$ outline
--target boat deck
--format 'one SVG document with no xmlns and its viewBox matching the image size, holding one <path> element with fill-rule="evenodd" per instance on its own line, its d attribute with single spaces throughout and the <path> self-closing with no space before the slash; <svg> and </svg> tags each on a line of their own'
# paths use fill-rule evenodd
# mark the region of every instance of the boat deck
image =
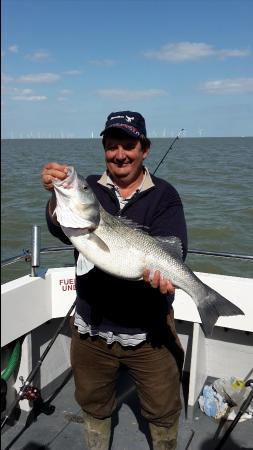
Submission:
<svg viewBox="0 0 253 450">
<path fill-rule="evenodd" d="M 63 450 L 71 448 L 75 450 L 88 450 L 84 443 L 83 437 L 81 409 L 74 399 L 74 386 L 72 374 L 68 370 L 63 381 L 54 391 L 50 398 L 46 400 L 47 414 L 40 411 L 36 413 L 34 409 L 28 414 L 23 412 L 13 426 L 7 425 L 2 434 L 2 450 Z M 147 424 L 141 416 L 138 401 L 135 390 L 126 373 L 122 372 L 118 390 L 118 407 L 113 416 L 112 436 L 110 450 L 148 450 L 152 448 Z M 215 450 L 218 443 L 231 422 L 226 422 L 220 431 L 221 424 L 202 413 L 197 405 L 191 413 L 191 417 L 187 417 L 183 409 L 180 419 L 180 426 L 177 450 Z M 252 419 L 237 424 L 222 449 L 227 450 L 253 450 L 253 434 Z M 183 382 L 182 393 L 183 404 L 187 389 L 187 382 Z M 50 411 L 50 405 L 54 412 Z"/>
</svg>

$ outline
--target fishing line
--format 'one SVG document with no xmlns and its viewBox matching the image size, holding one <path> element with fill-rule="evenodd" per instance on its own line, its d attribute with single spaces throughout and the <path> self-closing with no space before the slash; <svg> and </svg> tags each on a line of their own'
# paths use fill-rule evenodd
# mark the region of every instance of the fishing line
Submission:
<svg viewBox="0 0 253 450">
<path fill-rule="evenodd" d="M 175 143 L 179 138 L 180 134 L 185 130 L 182 128 L 172 142 L 169 148 L 164 155 L 158 164 L 156 168 L 152 174 L 153 176 L 157 171 L 158 169 L 165 159 L 167 155 L 172 148 Z"/>
</svg>

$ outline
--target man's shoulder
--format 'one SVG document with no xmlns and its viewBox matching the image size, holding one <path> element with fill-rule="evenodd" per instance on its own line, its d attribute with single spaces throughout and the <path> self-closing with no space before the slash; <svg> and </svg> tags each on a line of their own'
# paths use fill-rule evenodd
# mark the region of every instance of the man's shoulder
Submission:
<svg viewBox="0 0 253 450">
<path fill-rule="evenodd" d="M 86 178 L 87 182 L 95 183 L 100 179 L 101 175 L 97 174 L 90 174 L 92 175 L 88 175 Z"/>
<path fill-rule="evenodd" d="M 88 176 L 87 175 L 86 180 L 90 187 L 94 190 L 100 189 L 101 187 L 101 186 L 98 182 L 101 177 L 101 175 L 97 174 L 92 174 Z"/>
<path fill-rule="evenodd" d="M 176 188 L 170 183 L 167 181 L 161 178 L 159 178 L 153 175 L 151 175 L 152 180 L 156 188 L 165 193 L 175 194 L 179 195 Z"/>
</svg>

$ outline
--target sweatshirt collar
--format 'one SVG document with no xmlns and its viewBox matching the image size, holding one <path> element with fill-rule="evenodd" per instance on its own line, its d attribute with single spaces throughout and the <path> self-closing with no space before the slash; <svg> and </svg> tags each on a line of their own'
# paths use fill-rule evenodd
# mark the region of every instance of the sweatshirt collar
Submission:
<svg viewBox="0 0 253 450">
<path fill-rule="evenodd" d="M 145 173 L 144 178 L 139 188 L 138 187 L 139 192 L 142 192 L 155 186 L 153 182 L 150 174 L 147 168 L 147 167 L 144 166 L 144 169 Z M 113 183 L 107 171 L 105 171 L 102 175 L 98 181 L 98 183 L 105 187 L 107 187 L 112 188 L 114 184 Z"/>
</svg>

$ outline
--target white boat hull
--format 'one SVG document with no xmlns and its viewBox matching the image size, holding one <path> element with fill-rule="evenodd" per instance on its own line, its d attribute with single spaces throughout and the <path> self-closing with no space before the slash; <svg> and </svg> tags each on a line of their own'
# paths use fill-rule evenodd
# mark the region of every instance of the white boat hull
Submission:
<svg viewBox="0 0 253 450">
<path fill-rule="evenodd" d="M 243 378 L 252 370 L 253 352 L 253 304 L 252 300 L 253 284 L 253 279 L 219 275 L 197 272 L 197 276 L 204 282 L 212 287 L 241 308 L 245 312 L 245 316 L 222 317 L 218 319 L 211 338 L 206 338 L 200 325 L 201 321 L 196 306 L 190 297 L 180 289 L 176 289 L 174 307 L 177 330 L 186 354 L 184 370 L 190 374 L 188 406 L 194 405 L 207 377 L 213 377 L 218 378 L 232 376 Z M 10 343 L 23 336 L 22 355 L 18 371 L 8 380 L 8 392 L 7 403 L 13 401 L 16 395 L 15 391 L 19 391 L 21 384 L 19 377 L 26 379 L 52 338 L 59 324 L 75 300 L 75 267 L 49 269 L 40 273 L 38 277 L 26 276 L 2 285 L 2 369 L 6 366 L 10 352 Z M 39 378 L 35 385 L 41 389 L 43 395 L 49 396 L 55 387 L 55 382 L 61 378 L 70 366 L 69 354 L 70 338 L 69 331 L 64 330 L 58 337 L 46 357 L 40 369 Z M 31 405 L 25 400 L 21 400 L 20 405 L 21 409 L 28 411 Z"/>
</svg>

